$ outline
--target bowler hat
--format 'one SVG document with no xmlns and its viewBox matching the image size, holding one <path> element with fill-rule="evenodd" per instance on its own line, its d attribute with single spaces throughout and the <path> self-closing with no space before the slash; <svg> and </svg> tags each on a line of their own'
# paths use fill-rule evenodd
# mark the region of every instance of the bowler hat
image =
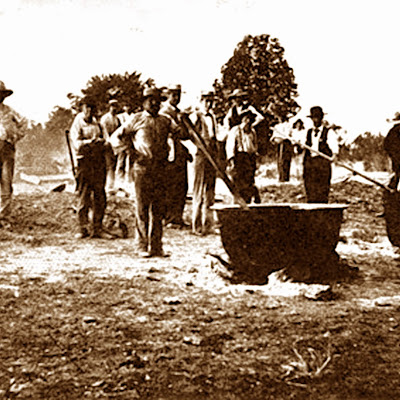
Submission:
<svg viewBox="0 0 400 400">
<path fill-rule="evenodd" d="M 201 98 L 214 98 L 214 92 L 212 91 L 202 91 L 201 94 Z"/>
<path fill-rule="evenodd" d="M 13 92 L 12 90 L 6 88 L 6 87 L 4 83 L 5 82 L 0 81 L 0 92 L 6 97 L 10 96 Z"/>
<path fill-rule="evenodd" d="M 322 117 L 326 114 L 323 111 L 322 107 L 318 106 L 315 106 L 310 108 L 310 115 L 306 116 L 310 118 L 317 117 L 324 118 Z"/>
<path fill-rule="evenodd" d="M 176 85 L 172 85 L 166 88 L 166 93 L 177 92 L 181 92 L 182 90 L 182 88 L 180 84 L 174 84 Z"/>
<path fill-rule="evenodd" d="M 247 92 L 242 90 L 243 89 L 234 89 L 232 93 L 228 96 L 229 98 L 242 97 L 247 96 L 248 94 Z"/>
</svg>

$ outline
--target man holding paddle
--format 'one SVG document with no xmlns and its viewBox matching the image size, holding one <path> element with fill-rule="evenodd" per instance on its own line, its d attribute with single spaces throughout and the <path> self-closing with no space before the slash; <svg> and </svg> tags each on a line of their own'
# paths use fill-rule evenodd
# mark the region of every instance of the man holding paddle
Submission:
<svg viewBox="0 0 400 400">
<path fill-rule="evenodd" d="M 331 161 L 323 157 L 323 155 L 330 157 L 337 154 L 339 150 L 338 143 L 334 134 L 324 122 L 324 112 L 320 106 L 315 106 L 310 109 L 310 114 L 308 117 L 312 119 L 313 127 L 308 130 L 305 144 L 312 150 L 306 149 L 303 164 L 303 177 L 307 200 L 308 203 L 328 203 L 329 192 L 332 172 Z"/>
</svg>

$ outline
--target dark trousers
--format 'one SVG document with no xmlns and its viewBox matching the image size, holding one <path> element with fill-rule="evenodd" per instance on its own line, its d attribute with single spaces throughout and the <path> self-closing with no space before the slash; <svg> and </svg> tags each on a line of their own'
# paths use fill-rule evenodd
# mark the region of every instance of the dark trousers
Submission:
<svg viewBox="0 0 400 400">
<path fill-rule="evenodd" d="M 183 224 L 183 215 L 188 187 L 187 162 L 186 158 L 183 160 L 177 160 L 173 162 L 168 162 L 165 170 L 166 172 L 165 176 L 167 181 L 166 184 L 165 202 L 166 210 L 165 221 L 166 223 Z"/>
<path fill-rule="evenodd" d="M 253 197 L 256 203 L 260 203 L 258 190 L 255 184 L 256 160 L 255 154 L 251 154 L 244 152 L 238 152 L 234 157 L 234 165 L 233 169 L 230 174 L 232 178 L 234 184 L 240 195 L 245 201 L 246 203 L 250 203 Z"/>
<path fill-rule="evenodd" d="M 278 168 L 279 180 L 281 182 L 288 182 L 290 179 L 290 171 L 291 163 L 293 152 L 293 147 L 289 141 L 284 140 L 283 142 L 278 144 L 277 164 Z"/>
<path fill-rule="evenodd" d="M 105 159 L 107 174 L 107 186 L 110 190 L 114 188 L 115 178 L 115 174 L 117 163 L 117 156 L 115 155 L 113 150 L 111 146 L 107 143 L 105 146 Z"/>
<path fill-rule="evenodd" d="M 150 165 L 143 165 L 135 163 L 133 168 L 134 174 L 134 180 L 136 199 L 136 230 L 138 250 L 144 251 L 148 251 L 156 253 L 162 251 L 162 222 L 165 211 L 165 162 L 157 162 Z"/>
<path fill-rule="evenodd" d="M 105 181 L 106 183 L 106 169 L 104 149 L 103 144 L 97 144 L 86 155 L 78 159 L 77 173 L 78 211 L 78 217 L 81 230 L 88 229 L 89 220 L 88 215 L 90 207 L 93 211 L 93 219 L 92 223 L 94 232 L 99 231 L 101 228 L 106 206 Z"/>
<path fill-rule="evenodd" d="M 306 155 L 304 160 L 303 169 L 303 177 L 307 200 L 308 203 L 328 203 L 329 194 L 331 177 L 331 165 L 329 161 L 319 156 L 313 157 Z"/>
<path fill-rule="evenodd" d="M 1 141 L 2 147 L 0 151 L 0 179 L 1 201 L 1 205 L 0 218 L 7 217 L 10 212 L 11 205 L 11 201 L 13 189 L 12 185 L 14 172 L 15 152 L 15 146 L 6 141 Z"/>
</svg>

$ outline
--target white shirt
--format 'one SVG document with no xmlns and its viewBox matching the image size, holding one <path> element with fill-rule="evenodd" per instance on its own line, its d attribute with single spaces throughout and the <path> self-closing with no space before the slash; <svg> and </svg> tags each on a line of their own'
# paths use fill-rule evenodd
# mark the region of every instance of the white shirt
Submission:
<svg viewBox="0 0 400 400">
<path fill-rule="evenodd" d="M 319 143 L 321 139 L 321 135 L 324 128 L 323 124 L 319 127 L 314 127 L 312 128 L 311 139 L 311 148 L 316 151 L 319 151 Z M 336 155 L 339 151 L 339 147 L 337 138 L 336 133 L 332 130 L 328 128 L 327 137 L 327 143 L 333 154 L 334 155 Z M 317 154 L 312 152 L 311 151 L 311 156 L 313 157 L 317 156 Z"/>
</svg>

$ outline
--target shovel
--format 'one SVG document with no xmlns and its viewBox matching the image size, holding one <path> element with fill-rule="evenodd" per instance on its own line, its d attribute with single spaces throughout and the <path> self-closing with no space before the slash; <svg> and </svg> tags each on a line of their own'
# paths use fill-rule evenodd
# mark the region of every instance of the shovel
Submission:
<svg viewBox="0 0 400 400">
<path fill-rule="evenodd" d="M 237 201 L 240 207 L 247 210 L 249 209 L 248 205 L 239 193 L 234 184 L 223 170 L 222 170 L 209 151 L 206 144 L 200 134 L 196 130 L 193 124 L 187 116 L 181 119 L 183 123 L 190 133 L 191 132 L 195 140 L 194 141 L 195 145 L 202 151 L 208 160 L 217 172 L 228 188 Z"/>
<path fill-rule="evenodd" d="M 290 137 L 285 137 L 299 146 L 312 152 L 334 163 L 338 166 L 340 166 L 358 175 L 384 189 L 383 195 L 384 219 L 385 217 L 387 235 L 393 246 L 400 247 L 400 194 L 397 190 L 370 177 L 340 162 L 336 162 L 333 157 L 328 156 Z"/>
<path fill-rule="evenodd" d="M 334 157 L 331 157 L 319 151 L 288 136 L 281 135 L 278 137 L 289 140 L 293 143 L 296 144 L 302 148 L 306 149 L 315 154 L 321 157 L 326 159 L 332 163 L 335 163 L 336 165 L 346 169 L 350 171 L 354 174 L 358 175 L 367 180 L 386 190 L 391 193 L 395 193 L 396 190 L 387 185 L 380 182 L 358 171 L 347 165 L 340 162 L 336 161 Z"/>
</svg>

